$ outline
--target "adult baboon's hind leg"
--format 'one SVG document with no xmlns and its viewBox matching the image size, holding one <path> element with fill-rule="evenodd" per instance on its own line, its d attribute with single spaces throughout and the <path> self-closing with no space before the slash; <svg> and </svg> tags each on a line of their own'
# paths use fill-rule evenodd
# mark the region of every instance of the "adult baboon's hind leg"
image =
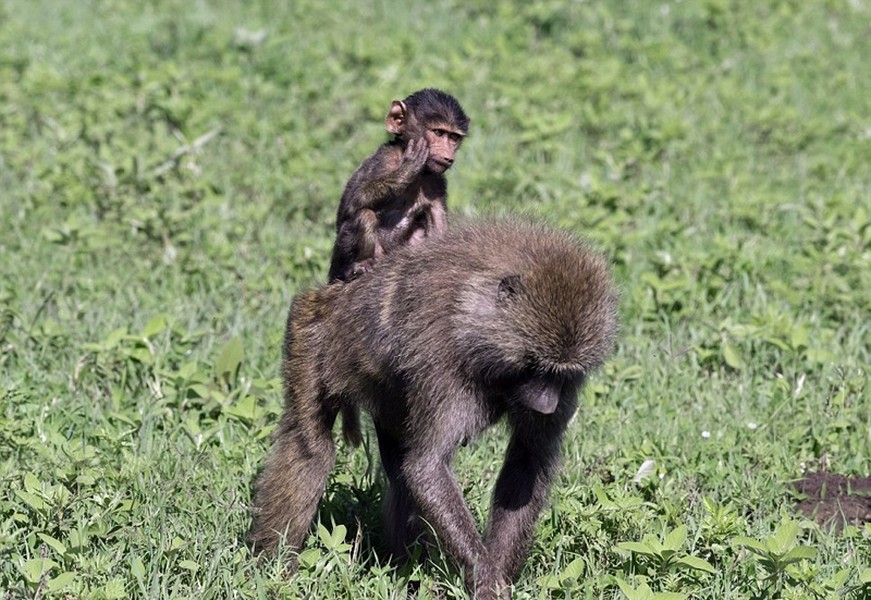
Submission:
<svg viewBox="0 0 871 600">
<path fill-rule="evenodd" d="M 405 562 L 409 555 L 409 548 L 418 538 L 422 530 L 418 514 L 404 477 L 401 472 L 401 464 L 405 451 L 397 440 L 376 422 L 375 426 L 378 437 L 380 457 L 388 480 L 388 485 L 382 509 L 388 550 L 396 562 Z"/>
<path fill-rule="evenodd" d="M 281 537 L 285 536 L 286 545 L 295 551 L 300 549 L 317 509 L 318 502 L 323 493 L 328 475 L 334 465 L 335 453 L 332 428 L 337 412 L 327 408 L 322 398 L 312 388 L 306 393 L 298 388 L 306 386 L 288 384 L 288 401 L 277 431 L 273 436 L 274 445 L 269 454 L 266 465 L 256 482 L 254 505 L 256 512 L 249 538 L 254 550 L 272 553 L 277 549 Z"/>
</svg>

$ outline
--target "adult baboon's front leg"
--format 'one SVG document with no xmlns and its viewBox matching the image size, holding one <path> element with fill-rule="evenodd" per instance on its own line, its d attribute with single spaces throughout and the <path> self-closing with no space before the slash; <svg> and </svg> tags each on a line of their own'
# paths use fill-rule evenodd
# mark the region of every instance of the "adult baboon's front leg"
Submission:
<svg viewBox="0 0 871 600">
<path fill-rule="evenodd" d="M 476 524 L 467 506 L 450 465 L 452 452 L 412 451 L 406 457 L 402 471 L 423 518 L 433 529 L 440 544 L 451 558 L 463 569 L 467 587 L 480 599 L 494 598 L 507 592 L 507 583 L 493 565 L 488 552 L 477 530 Z"/>
<path fill-rule="evenodd" d="M 572 386 L 567 386 L 560 391 L 558 403 L 553 414 L 541 414 L 535 411 L 520 411 L 509 416 L 512 432 L 505 459 L 494 489 L 491 512 L 484 537 L 485 543 L 494 565 L 506 580 L 513 581 L 520 571 L 531 543 L 537 520 L 547 499 L 550 485 L 560 463 L 560 446 L 565 429 L 576 409 L 577 390 Z"/>
<path fill-rule="evenodd" d="M 555 453 L 540 446 L 531 448 L 515 437 L 510 443 L 503 466 L 494 488 L 491 512 L 484 538 L 487 549 L 494 566 L 507 581 L 514 580 L 523 564 L 531 542 L 538 517 L 547 498 L 548 490 L 556 460 Z"/>
</svg>

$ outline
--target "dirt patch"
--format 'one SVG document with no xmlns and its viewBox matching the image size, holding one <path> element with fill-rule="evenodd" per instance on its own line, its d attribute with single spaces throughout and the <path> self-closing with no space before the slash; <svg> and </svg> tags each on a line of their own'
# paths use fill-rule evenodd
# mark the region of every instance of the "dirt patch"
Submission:
<svg viewBox="0 0 871 600">
<path fill-rule="evenodd" d="M 849 477 L 835 473 L 821 472 L 819 473 L 809 473 L 802 479 L 795 483 L 795 489 L 807 497 L 798 502 L 797 509 L 821 525 L 829 525 L 840 531 L 847 524 L 859 526 L 871 521 L 871 477 Z"/>
</svg>

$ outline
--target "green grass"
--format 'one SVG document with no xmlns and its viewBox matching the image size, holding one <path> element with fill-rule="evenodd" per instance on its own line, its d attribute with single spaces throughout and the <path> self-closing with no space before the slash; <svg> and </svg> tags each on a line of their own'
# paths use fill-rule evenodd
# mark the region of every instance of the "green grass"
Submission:
<svg viewBox="0 0 871 600">
<path fill-rule="evenodd" d="M 203 2 L 113 0 L 65 3 L 9 0 L 0 4 L 0 589 L 10 598 L 403 598 L 413 589 L 423 598 L 462 597 L 462 579 L 443 558 L 395 570 L 378 557 L 380 477 L 374 443 L 353 451 L 343 446 L 297 576 L 285 581 L 278 562 L 256 563 L 244 546 L 251 484 L 280 410 L 279 349 L 288 301 L 297 290 L 325 280 L 336 204 L 347 176 L 385 137 L 382 120 L 390 101 L 425 86 L 438 86 L 460 98 L 473 128 L 449 176 L 454 214 L 524 214 L 581 233 L 612 257 L 621 292 L 622 332 L 615 356 L 586 390 L 564 446 L 565 465 L 514 593 L 515 598 L 859 598 L 871 593 L 871 526 L 832 531 L 795 515 L 791 483 L 805 468 L 868 476 L 871 448 L 871 70 L 871 4 L 863 0 L 524 2 Z M 498 428 L 461 453 L 456 467 L 474 515 L 483 520 L 506 436 Z M 648 478 L 632 481 L 645 460 L 656 461 Z"/>
</svg>

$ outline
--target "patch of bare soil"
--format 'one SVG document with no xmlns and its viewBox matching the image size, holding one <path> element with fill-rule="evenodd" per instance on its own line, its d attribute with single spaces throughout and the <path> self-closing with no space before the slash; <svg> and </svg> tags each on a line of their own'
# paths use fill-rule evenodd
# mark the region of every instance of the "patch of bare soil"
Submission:
<svg viewBox="0 0 871 600">
<path fill-rule="evenodd" d="M 797 509 L 820 524 L 833 526 L 838 531 L 848 524 L 859 526 L 871 521 L 871 477 L 849 477 L 835 473 L 820 472 L 810 473 L 795 483 L 795 488 L 807 497 L 798 502 Z"/>
</svg>

